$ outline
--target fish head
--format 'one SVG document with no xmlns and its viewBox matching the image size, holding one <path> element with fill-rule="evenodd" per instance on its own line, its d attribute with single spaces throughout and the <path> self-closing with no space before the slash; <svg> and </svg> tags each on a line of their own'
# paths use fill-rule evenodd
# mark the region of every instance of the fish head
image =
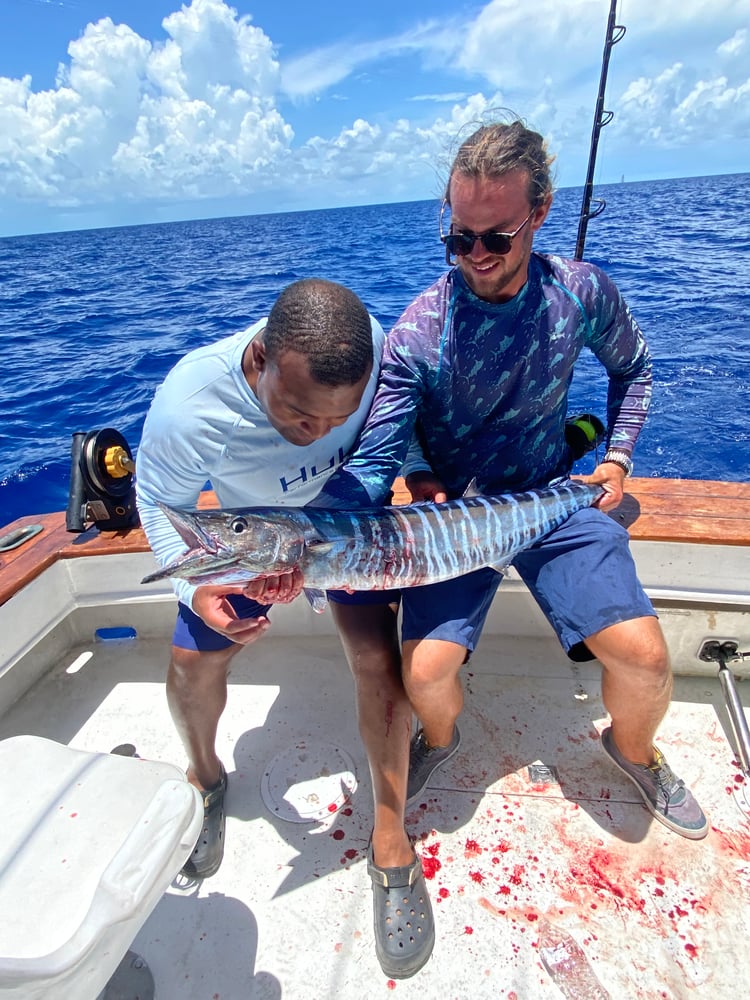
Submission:
<svg viewBox="0 0 750 1000">
<path fill-rule="evenodd" d="M 291 570 L 298 564 L 304 549 L 304 537 L 289 512 L 270 508 L 257 508 L 217 510 L 189 510 L 173 508 L 160 504 L 161 509 L 187 546 L 187 550 L 161 569 L 145 578 L 144 583 L 168 577 L 183 578 L 194 584 L 247 582 L 252 579 Z"/>
</svg>

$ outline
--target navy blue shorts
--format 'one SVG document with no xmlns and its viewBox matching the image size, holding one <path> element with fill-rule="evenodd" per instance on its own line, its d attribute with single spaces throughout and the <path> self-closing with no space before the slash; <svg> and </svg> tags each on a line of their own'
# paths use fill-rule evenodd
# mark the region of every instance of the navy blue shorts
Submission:
<svg viewBox="0 0 750 1000">
<path fill-rule="evenodd" d="M 401 596 L 401 590 L 388 590 L 356 591 L 352 593 L 331 590 L 326 592 L 329 601 L 340 604 L 369 606 L 383 604 L 399 603 Z"/>
<path fill-rule="evenodd" d="M 179 602 L 177 617 L 172 642 L 177 647 L 195 651 L 217 651 L 225 649 L 233 645 L 232 641 L 211 628 L 185 604 Z M 391 590 L 348 593 L 341 591 L 328 591 L 327 595 L 330 601 L 343 604 L 360 605 L 370 605 L 398 603 L 401 591 Z M 266 616 L 273 605 L 259 603 L 240 594 L 230 594 L 226 597 L 240 619 Z"/>
<path fill-rule="evenodd" d="M 579 661 L 594 659 L 584 644 L 586 638 L 611 625 L 646 616 L 655 616 L 654 608 L 638 580 L 626 529 L 593 507 L 575 513 L 559 527 L 516 557 L 513 564 L 537 601 L 570 658 Z M 407 588 L 402 591 L 403 616 L 402 637 L 404 641 L 431 638 L 454 642 L 472 651 L 476 648 L 492 601 L 502 578 L 494 569 L 486 568 L 457 579 L 423 587 Z"/>
<path fill-rule="evenodd" d="M 177 618 L 172 641 L 173 645 L 184 649 L 205 652 L 222 650 L 234 645 L 232 641 L 210 627 L 184 603 L 178 602 Z M 272 606 L 259 603 L 240 594 L 227 594 L 226 599 L 232 606 L 240 619 L 247 619 L 266 615 Z"/>
</svg>

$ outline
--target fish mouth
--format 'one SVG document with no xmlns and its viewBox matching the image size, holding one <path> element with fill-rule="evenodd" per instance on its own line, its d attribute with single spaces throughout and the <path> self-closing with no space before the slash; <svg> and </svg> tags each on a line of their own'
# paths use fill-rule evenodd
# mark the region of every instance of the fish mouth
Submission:
<svg viewBox="0 0 750 1000">
<path fill-rule="evenodd" d="M 172 577 L 185 579 L 196 585 L 212 583 L 216 580 L 226 580 L 227 572 L 239 562 L 239 556 L 226 546 L 211 532 L 203 529 L 197 512 L 173 508 L 159 503 L 159 507 L 187 546 L 187 550 L 164 566 L 143 578 L 142 583 L 154 582 Z M 246 580 L 253 574 L 243 573 L 242 578 Z"/>
</svg>

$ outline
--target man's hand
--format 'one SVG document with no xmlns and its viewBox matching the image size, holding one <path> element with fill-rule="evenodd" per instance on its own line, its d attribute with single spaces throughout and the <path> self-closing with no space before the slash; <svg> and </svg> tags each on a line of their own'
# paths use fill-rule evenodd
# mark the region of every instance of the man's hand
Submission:
<svg viewBox="0 0 750 1000">
<path fill-rule="evenodd" d="M 290 603 L 300 594 L 303 588 L 303 575 L 299 567 L 295 567 L 287 573 L 265 577 L 266 578 L 250 581 L 245 587 L 243 592 L 246 596 L 263 604 Z"/>
<path fill-rule="evenodd" d="M 234 593 L 240 594 L 245 592 L 245 588 L 240 585 L 233 586 L 221 585 L 204 585 L 197 588 L 194 594 L 192 604 L 193 610 L 208 626 L 234 642 L 242 644 L 249 644 L 261 637 L 270 625 L 269 619 L 263 616 L 255 618 L 240 619 L 227 599 L 227 595 Z"/>
<path fill-rule="evenodd" d="M 611 510 L 617 507 L 622 501 L 624 494 L 624 487 L 625 473 L 622 467 L 612 462 L 603 462 L 597 466 L 591 475 L 574 477 L 577 481 L 591 485 L 600 485 L 606 494 L 593 505 L 604 511 Z"/>
<path fill-rule="evenodd" d="M 413 503 L 426 501 L 438 503 L 447 501 L 448 497 L 442 482 L 429 471 L 418 471 L 408 475 L 405 480 L 406 485 L 410 492 Z"/>
</svg>

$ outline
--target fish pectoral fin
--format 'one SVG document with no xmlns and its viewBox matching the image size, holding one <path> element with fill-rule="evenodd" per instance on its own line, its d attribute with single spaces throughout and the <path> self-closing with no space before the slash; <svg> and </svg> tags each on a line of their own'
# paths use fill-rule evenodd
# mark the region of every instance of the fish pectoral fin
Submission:
<svg viewBox="0 0 750 1000">
<path fill-rule="evenodd" d="M 504 575 L 507 570 L 511 564 L 508 560 L 494 564 L 490 564 L 490 568 L 491 568 L 501 575 Z"/>
<path fill-rule="evenodd" d="M 462 495 L 462 499 L 465 498 L 474 497 L 482 495 L 479 490 L 477 485 L 477 481 L 475 477 L 471 479 L 471 480 L 464 491 Z"/>
<path fill-rule="evenodd" d="M 328 602 L 326 594 L 323 590 L 310 588 L 303 588 L 304 593 L 315 613 L 319 614 L 323 613 L 326 609 Z"/>
<path fill-rule="evenodd" d="M 317 554 L 325 554 L 333 548 L 335 543 L 331 540 L 319 539 L 305 540 L 305 548 Z"/>
</svg>

